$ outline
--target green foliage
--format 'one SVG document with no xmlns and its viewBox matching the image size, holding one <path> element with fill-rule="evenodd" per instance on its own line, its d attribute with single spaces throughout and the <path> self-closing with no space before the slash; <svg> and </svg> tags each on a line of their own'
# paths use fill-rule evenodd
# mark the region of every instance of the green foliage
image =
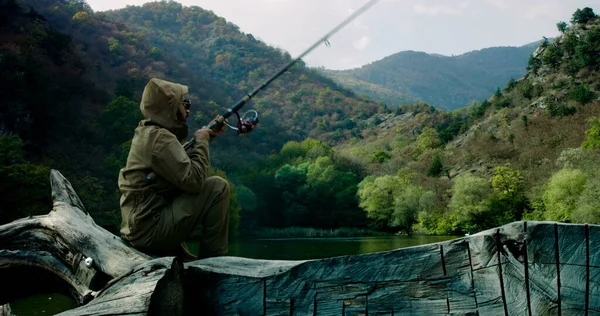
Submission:
<svg viewBox="0 0 600 316">
<path fill-rule="evenodd" d="M 526 69 L 530 72 L 536 74 L 542 65 L 542 61 L 538 58 L 531 55 L 528 61 Z"/>
<path fill-rule="evenodd" d="M 431 177 L 438 177 L 445 173 L 447 173 L 447 170 L 442 163 L 441 159 L 439 155 L 440 154 L 435 154 L 432 163 L 428 169 L 427 171 L 427 175 Z"/>
<path fill-rule="evenodd" d="M 341 170 L 329 156 L 317 157 L 314 161 L 307 161 L 294 166 L 286 164 L 275 172 L 275 187 L 281 190 L 281 197 L 284 203 L 284 212 L 283 216 L 286 226 L 325 227 L 329 228 L 342 226 L 351 227 L 360 226 L 364 221 L 364 215 L 357 207 L 355 196 L 358 181 L 353 173 Z"/>
<path fill-rule="evenodd" d="M 563 50 L 566 56 L 573 56 L 575 53 L 576 49 L 580 42 L 579 38 L 574 32 L 570 32 L 566 34 L 565 34 L 563 38 L 562 47 Z"/>
<path fill-rule="evenodd" d="M 160 49 L 156 47 L 152 47 L 150 51 L 150 56 L 153 58 L 157 60 L 161 59 L 163 57 L 163 53 Z"/>
<path fill-rule="evenodd" d="M 73 15 L 72 22 L 74 27 L 83 27 L 89 25 L 93 21 L 88 12 L 80 11 Z"/>
<path fill-rule="evenodd" d="M 588 122 L 589 128 L 585 131 L 586 137 L 584 141 L 581 145 L 582 148 L 587 149 L 600 149 L 600 117 L 589 117 Z"/>
<path fill-rule="evenodd" d="M 569 116 L 575 114 L 578 110 L 574 107 L 562 104 L 560 105 L 552 105 L 548 106 L 548 110 L 549 110 L 551 116 L 556 117 L 560 117 Z"/>
<path fill-rule="evenodd" d="M 120 147 L 106 157 L 104 161 L 106 168 L 113 176 L 117 177 L 120 170 L 122 168 L 125 166 L 131 145 L 131 140 L 125 142 L 120 145 Z"/>
<path fill-rule="evenodd" d="M 502 92 L 499 87 L 498 87 L 495 93 L 494 94 L 494 98 L 497 100 L 501 99 L 503 96 Z"/>
<path fill-rule="evenodd" d="M 487 100 L 485 100 L 479 105 L 476 103 L 473 104 L 471 109 L 470 116 L 471 119 L 475 119 L 483 117 L 486 111 L 491 105 L 491 103 Z"/>
<path fill-rule="evenodd" d="M 544 216 L 546 220 L 565 222 L 571 222 L 573 211 L 578 207 L 577 202 L 581 194 L 585 187 L 587 177 L 581 170 L 565 168 L 560 170 L 551 177 L 542 195 L 545 211 Z"/>
<path fill-rule="evenodd" d="M 533 85 L 530 81 L 525 81 L 521 87 L 520 91 L 523 96 L 528 99 L 532 99 L 533 95 L 534 86 Z"/>
<path fill-rule="evenodd" d="M 566 22 L 562 21 L 556 24 L 557 28 L 560 32 L 564 34 L 568 29 L 568 26 Z"/>
<path fill-rule="evenodd" d="M 586 32 L 577 42 L 572 60 L 568 66 L 570 69 L 572 74 L 576 74 L 576 72 L 586 67 L 594 69 L 598 68 L 600 65 L 600 44 L 600 27 L 595 27 Z"/>
<path fill-rule="evenodd" d="M 492 193 L 492 188 L 488 181 L 468 173 L 454 178 L 454 184 L 452 187 L 452 196 L 448 206 L 455 218 L 455 222 L 454 226 L 458 227 L 461 231 L 466 232 L 481 229 L 481 224 L 488 211 L 487 197 Z"/>
<path fill-rule="evenodd" d="M 512 106 L 512 99 L 508 98 L 503 98 L 496 101 L 495 105 L 497 109 L 500 109 Z"/>
<path fill-rule="evenodd" d="M 582 9 L 577 9 L 573 14 L 572 16 L 571 23 L 576 24 L 585 24 L 596 19 L 597 17 L 592 8 L 586 7 Z"/>
<path fill-rule="evenodd" d="M 436 130 L 430 127 L 424 127 L 421 133 L 417 138 L 416 146 L 419 153 L 425 152 L 430 149 L 436 148 L 440 143 Z"/>
<path fill-rule="evenodd" d="M 441 144 L 446 144 L 452 140 L 458 135 L 466 130 L 467 123 L 467 119 L 461 115 L 452 115 L 450 119 L 445 121 L 445 122 L 436 126 L 437 135 Z"/>
<path fill-rule="evenodd" d="M 504 92 L 508 92 L 512 91 L 515 87 L 517 83 L 515 79 L 511 77 L 508 82 L 504 90 Z"/>
<path fill-rule="evenodd" d="M 372 160 L 373 162 L 382 163 L 391 158 L 391 155 L 386 151 L 382 150 L 378 150 L 372 153 Z"/>
<path fill-rule="evenodd" d="M 510 165 L 508 165 L 495 167 L 493 171 L 493 175 L 490 180 L 493 190 L 500 198 L 505 199 L 513 199 L 520 195 L 522 195 L 524 190 L 523 176 L 522 176 L 520 171 L 512 168 Z"/>
<path fill-rule="evenodd" d="M 521 121 L 523 124 L 525 128 L 527 128 L 529 124 L 529 120 L 527 115 L 521 115 Z"/>
<path fill-rule="evenodd" d="M 504 222 L 510 222 L 520 219 L 523 213 L 526 212 L 529 203 L 525 195 L 524 178 L 519 170 L 513 168 L 509 165 L 495 167 L 493 170 L 493 175 L 490 179 L 494 193 L 490 201 L 491 215 L 496 219 L 496 224 Z"/>
<path fill-rule="evenodd" d="M 120 42 L 118 39 L 111 37 L 107 38 L 108 42 L 109 51 L 114 54 L 118 54 L 121 53 L 122 47 Z"/>
<path fill-rule="evenodd" d="M 118 96 L 107 105 L 99 118 L 98 127 L 101 131 L 102 141 L 108 146 L 112 144 L 121 144 L 129 140 L 133 137 L 133 132 L 136 127 L 143 117 L 139 109 L 139 103 L 122 96 Z"/>
<path fill-rule="evenodd" d="M 600 223 L 600 182 L 596 174 L 594 177 L 589 177 L 581 194 L 577 203 L 577 208 L 573 212 L 571 216 L 571 221 L 575 223 Z"/>
<path fill-rule="evenodd" d="M 0 191 L 3 197 L 0 201 L 0 223 L 5 223 L 25 216 L 45 214 L 49 212 L 51 208 L 50 190 L 49 179 L 50 170 L 47 166 L 34 164 L 25 160 L 23 148 L 24 143 L 18 136 L 9 134 L 0 134 Z"/>
<path fill-rule="evenodd" d="M 578 102 L 583 105 L 585 105 L 589 103 L 596 98 L 594 92 L 589 89 L 586 85 L 582 84 L 574 86 L 570 91 L 569 90 L 568 97 L 569 99 Z"/>
<path fill-rule="evenodd" d="M 541 60 L 542 64 L 550 66 L 552 68 L 556 69 L 560 63 L 563 55 L 563 52 L 560 47 L 556 44 L 551 44 L 545 49 L 542 55 Z"/>
<path fill-rule="evenodd" d="M 395 176 L 387 175 L 379 177 L 370 176 L 366 178 L 358 185 L 359 189 L 357 194 L 360 200 L 360 207 L 364 209 L 367 213 L 367 217 L 373 220 L 376 227 L 380 229 L 398 229 L 403 231 L 410 232 L 413 224 L 417 222 L 417 216 L 420 211 L 425 211 L 432 207 L 431 202 L 431 193 L 426 192 L 424 189 L 412 183 L 411 175 L 406 175 L 401 172 Z"/>
</svg>

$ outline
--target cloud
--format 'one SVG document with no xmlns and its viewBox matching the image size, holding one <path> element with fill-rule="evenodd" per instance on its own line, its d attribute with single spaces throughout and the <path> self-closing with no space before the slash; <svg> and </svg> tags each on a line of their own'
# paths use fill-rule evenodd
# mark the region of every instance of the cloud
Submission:
<svg viewBox="0 0 600 316">
<path fill-rule="evenodd" d="M 353 46 L 358 50 L 364 50 L 368 45 L 370 41 L 369 37 L 366 36 L 362 36 L 361 38 L 356 41 L 353 42 Z"/>
<path fill-rule="evenodd" d="M 510 8 L 510 5 L 504 0 L 486 0 L 484 1 L 492 6 L 502 10 L 506 10 Z"/>
<path fill-rule="evenodd" d="M 428 15 L 432 16 L 447 15 L 461 15 L 468 6 L 468 3 L 464 2 L 461 2 L 458 7 L 452 7 L 444 5 L 431 5 L 427 6 L 427 5 L 416 4 L 412 7 L 414 12 L 418 14 Z"/>
</svg>

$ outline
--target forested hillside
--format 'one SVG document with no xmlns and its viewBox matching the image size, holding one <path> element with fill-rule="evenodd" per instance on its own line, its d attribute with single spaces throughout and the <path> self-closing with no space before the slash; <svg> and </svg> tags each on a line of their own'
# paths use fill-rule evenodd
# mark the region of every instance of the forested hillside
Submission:
<svg viewBox="0 0 600 316">
<path fill-rule="evenodd" d="M 600 22 L 590 7 L 575 11 L 571 24 L 560 22 L 556 25 L 563 34 L 551 42 L 543 42 L 529 58 L 526 75 L 518 80 L 509 82 L 483 102 L 475 102 L 467 108 L 446 112 L 425 105 L 420 108 L 401 107 L 396 114 L 380 115 L 379 132 L 356 144 L 339 146 L 338 153 L 366 166 L 367 176 L 359 185 L 360 206 L 367 211 L 369 218 L 380 220 L 381 227 L 442 233 L 478 231 L 515 220 L 528 219 L 584 223 L 598 223 L 600 219 L 598 170 L 600 141 L 600 104 L 597 97 L 600 87 Z"/>
<path fill-rule="evenodd" d="M 174 2 L 150 3 L 143 7 L 125 9 L 123 13 L 137 10 L 148 19 L 156 19 L 152 32 L 114 21 L 105 14 L 93 12 L 85 2 L 76 0 L 52 0 L 24 1 L 2 0 L 0 4 L 0 35 L 2 42 L 0 49 L 0 64 L 3 101 L 1 105 L 0 126 L 1 130 L 0 155 L 3 161 L 0 171 L 4 199 L 0 203 L 0 220 L 4 222 L 31 214 L 45 213 L 50 205 L 49 189 L 47 180 L 49 168 L 59 169 L 71 180 L 87 206 L 99 223 L 114 229 L 120 220 L 116 182 L 118 171 L 124 164 L 133 130 L 141 118 L 139 99 L 145 83 L 153 76 L 189 85 L 194 107 L 193 129 L 206 124 L 214 116 L 223 112 L 248 91 L 290 60 L 287 54 L 269 47 L 240 32 L 236 26 L 198 7 L 184 7 Z M 355 97 L 351 92 L 339 88 L 328 79 L 306 68 L 300 63 L 283 76 L 249 106 L 259 111 L 261 123 L 256 131 L 245 137 L 238 137 L 232 132 L 215 145 L 214 166 L 229 171 L 243 170 L 253 163 L 257 164 L 289 140 L 301 140 L 308 136 L 328 141 L 340 141 L 354 135 L 360 135 L 359 119 L 372 116 L 381 106 L 374 102 Z M 175 29 L 183 32 L 183 40 L 169 33 Z M 160 34 L 153 38 L 149 33 Z"/>
<path fill-rule="evenodd" d="M 234 189 L 231 206 L 231 231 L 249 235 L 325 233 L 333 234 L 422 233 L 453 234 L 483 229 L 517 219 L 528 218 L 568 221 L 599 221 L 595 203 L 598 135 L 598 76 L 600 45 L 598 18 L 589 8 L 574 13 L 572 24 L 558 23 L 563 35 L 551 42 L 543 42 L 529 60 L 524 77 L 504 84 L 486 100 L 458 110 L 445 111 L 422 102 L 393 108 L 354 94 L 299 62 L 243 109 L 257 109 L 261 123 L 256 131 L 240 137 L 231 131 L 211 144 L 212 172 L 227 178 Z M 291 60 L 288 54 L 263 44 L 228 21 L 198 7 L 186 7 L 172 1 L 156 2 L 109 12 L 95 13 L 81 0 L 0 0 L 0 89 L 3 101 L 0 105 L 0 223 L 32 214 L 47 213 L 50 206 L 49 168 L 59 169 L 72 183 L 95 221 L 115 232 L 121 218 L 118 208 L 117 173 L 124 164 L 133 130 L 140 119 L 139 98 L 147 80 L 157 77 L 189 85 L 193 107 L 192 129 L 202 126 Z"/>
<path fill-rule="evenodd" d="M 518 79 L 524 75 L 528 58 L 538 46 L 539 42 L 517 47 L 495 47 L 474 51 L 456 56 L 445 56 L 412 51 L 407 51 L 398 53 L 355 69 L 334 71 L 335 70 L 319 69 L 326 75 L 330 77 L 343 86 L 352 90 L 358 94 L 364 94 L 375 100 L 381 100 L 390 105 L 410 104 L 421 101 L 445 110 L 452 110 L 468 106 L 472 101 L 485 99 L 495 91 L 497 87 L 503 87 L 511 78 Z"/>
</svg>

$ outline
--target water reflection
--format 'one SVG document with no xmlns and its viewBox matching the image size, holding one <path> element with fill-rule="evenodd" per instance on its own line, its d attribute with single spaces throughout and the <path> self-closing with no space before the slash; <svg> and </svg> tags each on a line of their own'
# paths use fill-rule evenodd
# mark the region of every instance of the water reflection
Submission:
<svg viewBox="0 0 600 316">
<path fill-rule="evenodd" d="M 30 296 L 26 298 L 17 300 L 10 303 L 13 315 L 24 316 L 53 315 L 77 307 L 76 303 L 71 298 L 61 294 L 38 294 Z"/>
<path fill-rule="evenodd" d="M 302 238 L 268 239 L 242 239 L 231 242 L 228 255 L 257 259 L 290 260 L 296 260 L 317 259 L 340 256 L 372 253 L 434 243 L 457 238 L 456 236 L 388 236 L 386 237 L 367 237 L 345 238 Z M 198 247 L 197 242 L 191 242 L 187 244 L 192 252 L 197 253 Z"/>
</svg>

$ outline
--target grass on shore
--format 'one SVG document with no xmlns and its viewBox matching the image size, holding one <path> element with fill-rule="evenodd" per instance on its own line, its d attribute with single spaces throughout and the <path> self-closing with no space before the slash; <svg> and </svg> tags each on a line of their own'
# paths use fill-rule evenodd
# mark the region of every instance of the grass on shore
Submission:
<svg viewBox="0 0 600 316">
<path fill-rule="evenodd" d="M 339 237 L 355 237 L 378 236 L 388 236 L 389 234 L 373 230 L 357 228 L 349 228 L 345 227 L 334 229 L 323 229 L 300 227 L 289 227 L 285 228 L 261 228 L 253 233 L 251 237 L 264 238 L 316 238 Z"/>
</svg>

